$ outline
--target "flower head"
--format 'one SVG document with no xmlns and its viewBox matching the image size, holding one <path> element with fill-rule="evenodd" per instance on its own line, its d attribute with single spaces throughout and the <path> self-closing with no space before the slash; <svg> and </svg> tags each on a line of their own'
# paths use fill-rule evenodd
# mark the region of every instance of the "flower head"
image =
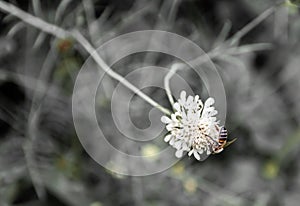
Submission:
<svg viewBox="0 0 300 206">
<path fill-rule="evenodd" d="M 203 105 L 197 94 L 195 97 L 191 96 L 186 97 L 186 92 L 182 90 L 179 100 L 173 104 L 174 112 L 170 118 L 166 116 L 161 117 L 161 121 L 166 124 L 166 129 L 170 132 L 165 136 L 164 140 L 177 150 L 175 156 L 179 158 L 182 157 L 184 152 L 188 152 L 189 157 L 193 154 L 196 159 L 199 160 L 203 159 L 212 153 L 214 148 L 217 146 L 218 142 L 219 131 L 220 127 L 216 117 L 217 112 L 213 106 L 214 102 L 214 98 L 208 98 Z"/>
</svg>

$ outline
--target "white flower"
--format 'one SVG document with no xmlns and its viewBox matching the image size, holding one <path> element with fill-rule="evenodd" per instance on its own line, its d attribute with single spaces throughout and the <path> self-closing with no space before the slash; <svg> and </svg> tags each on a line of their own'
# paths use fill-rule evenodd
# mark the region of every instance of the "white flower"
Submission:
<svg viewBox="0 0 300 206">
<path fill-rule="evenodd" d="M 217 146 L 218 142 L 219 131 L 220 127 L 216 117 L 217 112 L 213 106 L 214 102 L 214 98 L 208 98 L 203 105 L 197 94 L 195 97 L 189 96 L 186 99 L 186 92 L 182 90 L 179 100 L 173 104 L 174 112 L 170 118 L 166 116 L 162 116 L 161 121 L 166 124 L 166 129 L 170 132 L 165 136 L 164 141 L 169 143 L 173 147 L 177 150 L 175 156 L 179 158 L 183 156 L 184 152 L 188 152 L 189 156 L 193 155 L 198 160 L 203 159 L 212 153 L 213 147 Z"/>
</svg>

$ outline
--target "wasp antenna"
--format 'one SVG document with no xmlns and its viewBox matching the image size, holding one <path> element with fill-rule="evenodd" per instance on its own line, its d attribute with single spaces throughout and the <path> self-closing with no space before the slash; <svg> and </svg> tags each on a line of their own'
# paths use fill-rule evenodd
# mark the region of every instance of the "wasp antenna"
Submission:
<svg viewBox="0 0 300 206">
<path fill-rule="evenodd" d="M 232 139 L 232 140 L 227 142 L 224 146 L 224 148 L 230 145 L 236 141 L 238 139 L 236 138 Z"/>
</svg>

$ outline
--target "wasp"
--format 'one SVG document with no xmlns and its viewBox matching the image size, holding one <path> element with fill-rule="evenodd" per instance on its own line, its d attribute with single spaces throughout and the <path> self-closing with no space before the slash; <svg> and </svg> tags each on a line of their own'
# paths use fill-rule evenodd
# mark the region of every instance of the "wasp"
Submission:
<svg viewBox="0 0 300 206">
<path fill-rule="evenodd" d="M 218 139 L 217 140 L 213 140 L 214 142 L 213 146 L 212 147 L 212 153 L 215 154 L 222 152 L 224 149 L 226 147 L 233 143 L 237 138 L 234 139 L 230 141 L 227 141 L 228 133 L 226 128 L 224 127 L 226 126 L 221 126 L 220 128 L 216 126 L 216 129 L 220 131 L 219 132 Z M 212 141 L 212 138 L 210 138 L 211 139 Z"/>
<path fill-rule="evenodd" d="M 227 129 L 223 126 L 219 129 L 219 133 L 217 143 L 215 147 L 213 147 L 213 153 L 221 153 L 219 152 L 223 151 L 224 148 L 227 142 Z"/>
</svg>

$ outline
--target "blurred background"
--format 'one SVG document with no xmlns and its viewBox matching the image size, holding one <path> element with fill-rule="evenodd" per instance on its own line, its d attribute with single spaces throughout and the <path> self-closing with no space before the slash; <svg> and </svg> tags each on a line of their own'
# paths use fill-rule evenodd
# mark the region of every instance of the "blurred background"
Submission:
<svg viewBox="0 0 300 206">
<path fill-rule="evenodd" d="M 144 177 L 134 177 L 122 175 L 112 172 L 99 165 L 85 152 L 76 135 L 72 119 L 72 91 L 77 74 L 89 55 L 72 39 L 58 39 L 22 22 L 13 16 L 0 11 L 0 206 L 42 206 L 46 205 L 65 206 L 87 206 L 134 205 L 157 206 L 180 205 L 240 205 L 245 206 L 286 205 L 291 206 L 298 205 L 300 201 L 300 162 L 298 157 L 300 153 L 300 91 L 300 21 L 298 1 L 246 0 L 97 0 L 12 0 L 8 1 L 25 11 L 68 30 L 77 29 L 96 47 L 117 36 L 128 32 L 149 29 L 157 29 L 176 33 L 196 42 L 206 53 L 218 48 L 212 59 L 220 74 L 226 91 L 227 103 L 227 119 L 226 124 L 230 140 L 237 136 L 238 140 L 219 155 L 212 155 L 205 161 L 199 162 L 192 158 L 185 157 L 172 167 L 164 172 Z M 168 66 L 172 62 L 167 55 L 143 53 L 130 56 L 114 65 L 113 69 L 123 75 L 129 73 L 131 68 L 149 65 Z M 137 96 L 132 101 L 139 105 L 131 110 L 132 121 L 140 128 L 149 127 L 149 121 L 143 115 L 152 108 Z M 179 73 L 202 98 L 208 98 L 204 88 L 195 78 L 192 71 Z M 142 90 L 165 106 L 170 108 L 164 91 L 156 88 Z M 97 100 L 100 115 L 110 115 L 110 99 L 101 94 Z M 158 151 L 161 145 L 168 146 L 161 138 L 144 146 L 141 151 L 145 154 L 151 154 Z M 253 28 L 239 37 L 237 32 L 261 15 L 261 21 L 252 24 Z M 111 141 L 118 144 L 116 130 L 108 127 L 106 131 Z M 105 84 L 105 92 L 113 91 L 118 82 L 108 79 Z"/>
</svg>

